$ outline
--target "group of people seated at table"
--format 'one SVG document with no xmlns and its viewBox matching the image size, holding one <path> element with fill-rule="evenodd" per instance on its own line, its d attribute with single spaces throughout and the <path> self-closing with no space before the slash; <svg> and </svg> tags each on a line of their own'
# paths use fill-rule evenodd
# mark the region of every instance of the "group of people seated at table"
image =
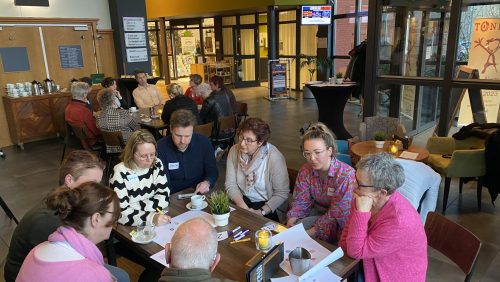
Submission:
<svg viewBox="0 0 500 282">
<path fill-rule="evenodd" d="M 367 281 L 425 281 L 427 265 L 427 243 L 423 223 L 427 209 L 421 219 L 414 203 L 417 198 L 408 200 L 398 191 L 419 190 L 413 195 L 420 195 L 437 185 L 436 176 L 410 161 L 400 161 L 385 153 L 365 156 L 357 164 L 356 169 L 336 159 L 336 142 L 333 134 L 323 123 L 315 123 L 306 130 L 302 137 L 302 154 L 306 161 L 299 170 L 291 197 L 286 161 L 278 146 L 269 143 L 271 135 L 270 126 L 260 118 L 251 117 L 241 122 L 236 133 L 236 144 L 230 148 L 227 159 L 224 187 L 233 203 L 240 208 L 276 221 L 280 221 L 279 210 L 287 210 L 283 222 L 288 228 L 301 223 L 311 237 L 340 245 L 347 255 L 363 262 L 361 276 Z M 72 269 L 93 281 L 129 281 L 124 270 L 104 264 L 103 256 L 94 245 L 108 238 L 113 222 L 134 227 L 144 223 L 156 226 L 167 224 L 171 218 L 160 211 L 168 207 L 171 195 L 192 187 L 195 193 L 206 194 L 214 190 L 219 174 L 214 154 L 215 148 L 207 137 L 194 132 L 194 127 L 211 111 L 212 103 L 225 102 L 229 111 L 233 111 L 230 97 L 219 80 L 210 81 L 213 90 L 203 101 L 199 120 L 195 100 L 180 103 L 190 107 L 172 110 L 169 114 L 170 135 L 156 141 L 152 134 L 123 117 L 119 121 L 130 128 L 120 159 L 109 177 L 110 189 L 99 184 L 103 175 L 104 166 L 99 158 L 86 151 L 74 151 L 68 155 L 61 167 L 60 184 L 65 186 L 53 190 L 43 203 L 29 211 L 23 218 L 14 233 L 5 267 L 6 281 L 47 281 L 66 280 Z M 141 282 L 151 278 L 162 281 L 172 281 L 173 277 L 195 277 L 196 281 L 209 281 L 210 275 L 220 258 L 217 252 L 217 242 L 215 230 L 200 218 L 182 224 L 166 248 L 166 256 L 171 265 L 161 274 L 155 269 L 151 275 L 141 275 Z M 113 115 L 121 117 L 116 100 L 120 98 L 110 89 L 103 89 L 98 98 L 102 111 L 97 118 L 99 124 Z M 73 100 L 66 116 L 70 118 L 86 106 L 81 98 L 87 93 L 89 87 L 77 82 L 72 84 Z M 183 92 L 175 85 L 169 85 L 170 102 L 180 101 Z M 151 96 L 144 103 L 155 101 L 148 86 L 141 86 L 141 92 Z M 199 93 L 204 90 L 201 83 L 189 91 Z M 145 265 L 147 273 L 151 265 Z"/>
</svg>

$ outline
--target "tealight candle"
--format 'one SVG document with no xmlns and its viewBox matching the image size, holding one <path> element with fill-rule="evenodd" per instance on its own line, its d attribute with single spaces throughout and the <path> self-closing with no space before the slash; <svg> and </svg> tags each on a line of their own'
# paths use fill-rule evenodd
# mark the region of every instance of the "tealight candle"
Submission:
<svg viewBox="0 0 500 282">
<path fill-rule="evenodd" d="M 398 147 L 394 144 L 393 143 L 390 147 L 390 151 L 392 154 L 396 154 L 398 151 Z"/>
<path fill-rule="evenodd" d="M 270 248 L 271 244 L 272 235 L 270 231 L 264 230 L 258 230 L 255 235 L 256 239 L 256 245 L 257 249 L 262 250 L 266 250 Z"/>
</svg>

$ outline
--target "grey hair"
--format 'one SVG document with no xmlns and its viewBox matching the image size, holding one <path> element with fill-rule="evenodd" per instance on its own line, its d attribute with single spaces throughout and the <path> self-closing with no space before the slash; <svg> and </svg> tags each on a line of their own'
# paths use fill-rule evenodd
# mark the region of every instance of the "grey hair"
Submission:
<svg viewBox="0 0 500 282">
<path fill-rule="evenodd" d="M 304 142 L 311 139 L 322 139 L 324 142 L 327 148 L 332 147 L 334 155 L 336 152 L 337 154 L 337 148 L 333 132 L 324 124 L 320 122 L 316 122 L 312 124 L 311 124 L 302 137 L 302 147 L 304 143 Z"/>
<path fill-rule="evenodd" d="M 100 90 L 97 95 L 97 99 L 101 108 L 104 109 L 109 108 L 115 106 L 115 97 L 111 89 L 107 88 L 104 88 Z"/>
<path fill-rule="evenodd" d="M 71 88 L 72 98 L 76 99 L 80 99 L 85 98 L 85 97 L 89 90 L 89 86 L 87 83 L 83 82 L 74 82 L 73 84 L 72 82 Z"/>
<path fill-rule="evenodd" d="M 172 83 L 167 86 L 167 92 L 168 94 L 173 96 L 174 97 L 181 95 L 183 95 L 183 90 L 181 86 L 179 84 L 175 83 Z"/>
<path fill-rule="evenodd" d="M 404 169 L 399 163 L 395 161 L 393 157 L 387 153 L 377 153 L 379 154 L 366 155 L 356 164 L 357 170 L 362 170 L 368 174 L 372 180 L 374 189 L 378 190 L 385 189 L 387 190 L 389 195 L 393 193 L 401 186 L 402 186 L 405 180 Z"/>
<path fill-rule="evenodd" d="M 173 236 L 171 242 L 171 257 L 172 267 L 180 269 L 190 269 L 194 268 L 209 269 L 216 256 L 218 243 L 217 238 L 217 233 L 213 227 L 208 222 L 201 218 L 194 218 L 180 225 Z"/>
<path fill-rule="evenodd" d="M 212 91 L 212 90 L 209 84 L 205 83 L 201 83 L 200 85 L 196 86 L 197 95 L 205 99 L 205 98 L 209 96 Z"/>
<path fill-rule="evenodd" d="M 202 82 L 202 77 L 198 74 L 194 74 L 190 75 L 190 80 L 196 85 L 200 85 Z"/>
</svg>

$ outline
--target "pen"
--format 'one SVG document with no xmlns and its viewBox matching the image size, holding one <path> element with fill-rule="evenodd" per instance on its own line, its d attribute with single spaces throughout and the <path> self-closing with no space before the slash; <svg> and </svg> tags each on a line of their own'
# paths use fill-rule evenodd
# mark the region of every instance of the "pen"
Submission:
<svg viewBox="0 0 500 282">
<path fill-rule="evenodd" d="M 233 234 L 239 230 L 240 228 L 241 230 L 241 226 L 239 226 L 237 227 L 231 231 L 231 234 Z"/>
<path fill-rule="evenodd" d="M 244 238 L 246 239 L 239 240 L 235 240 L 230 242 L 230 244 L 234 244 L 237 243 L 250 241 L 250 238 Z"/>
<path fill-rule="evenodd" d="M 246 236 L 249 231 L 248 229 L 244 231 L 240 234 L 241 235 L 235 236 L 234 240 L 239 240 L 244 237 Z"/>
<path fill-rule="evenodd" d="M 161 210 L 158 208 L 156 208 L 156 211 L 161 214 L 164 215 L 166 214 Z"/>
</svg>

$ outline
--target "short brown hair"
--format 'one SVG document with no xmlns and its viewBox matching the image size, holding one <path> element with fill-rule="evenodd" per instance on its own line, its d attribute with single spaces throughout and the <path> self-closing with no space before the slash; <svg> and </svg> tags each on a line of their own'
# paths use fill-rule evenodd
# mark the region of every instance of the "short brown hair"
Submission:
<svg viewBox="0 0 500 282">
<path fill-rule="evenodd" d="M 66 175 L 71 175 L 76 181 L 83 174 L 86 169 L 98 168 L 99 169 L 104 170 L 105 166 L 104 162 L 98 157 L 94 154 L 88 151 L 84 150 L 75 150 L 70 152 L 63 162 L 60 169 L 59 180 L 59 185 L 64 185 Z"/>
<path fill-rule="evenodd" d="M 242 134 L 244 132 L 249 131 L 253 132 L 256 136 L 258 142 L 262 142 L 264 146 L 265 145 L 270 137 L 271 132 L 270 129 L 269 125 L 259 118 L 252 117 L 245 120 L 240 126 L 238 130 L 238 135 Z"/>
<path fill-rule="evenodd" d="M 155 148 L 157 144 L 155 139 L 152 134 L 148 131 L 144 129 L 139 129 L 131 134 L 123 151 L 120 157 L 124 164 L 128 168 L 133 168 L 134 161 L 133 156 L 137 149 L 138 145 L 146 143 L 154 144 Z"/>
<path fill-rule="evenodd" d="M 185 109 L 180 109 L 173 112 L 170 118 L 170 128 L 184 127 L 193 126 L 193 127 L 197 124 L 197 120 L 195 115 L 190 111 Z"/>
<path fill-rule="evenodd" d="M 80 232 L 84 229 L 87 219 L 97 212 L 103 215 L 109 212 L 108 209 L 111 203 L 114 208 L 112 213 L 113 217 L 111 221 L 105 226 L 109 227 L 117 221 L 121 212 L 119 205 L 119 200 L 115 192 L 111 189 L 99 183 L 93 182 L 86 182 L 72 189 L 65 187 L 56 188 L 50 192 L 46 200 L 47 207 L 55 211 L 65 226 L 69 226 Z"/>
<path fill-rule="evenodd" d="M 191 81 L 196 85 L 202 84 L 201 83 L 202 81 L 202 77 L 198 74 L 193 74 L 189 76 L 190 80 Z"/>
<path fill-rule="evenodd" d="M 114 78 L 110 77 L 108 77 L 104 78 L 101 82 L 101 86 L 105 88 L 107 88 L 113 85 L 116 80 Z"/>
</svg>

